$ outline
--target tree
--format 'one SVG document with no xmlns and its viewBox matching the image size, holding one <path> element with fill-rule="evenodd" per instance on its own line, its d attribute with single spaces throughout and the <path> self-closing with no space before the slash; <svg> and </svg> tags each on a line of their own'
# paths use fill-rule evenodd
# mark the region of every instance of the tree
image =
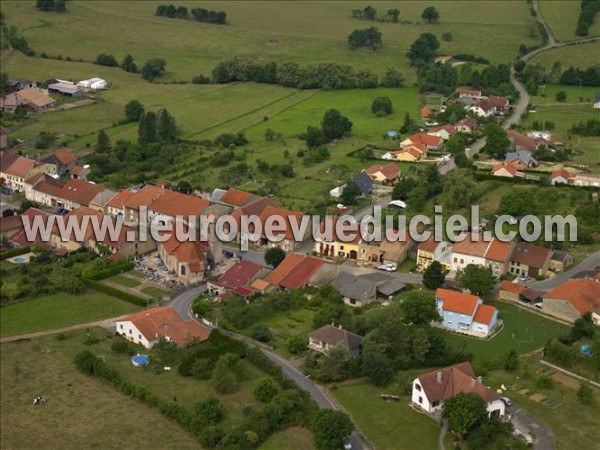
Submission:
<svg viewBox="0 0 600 450">
<path fill-rule="evenodd" d="M 202 428 L 211 425 L 215 425 L 221 422 L 225 416 L 223 404 L 218 399 L 211 397 L 207 399 L 199 402 L 195 404 L 194 409 L 196 416 L 196 420 L 201 424 Z"/>
<path fill-rule="evenodd" d="M 382 115 L 384 116 L 392 114 L 392 102 L 390 98 L 386 96 L 380 96 L 375 99 L 372 104 L 371 109 L 372 113 L 378 116 Z"/>
<path fill-rule="evenodd" d="M 94 147 L 94 151 L 98 153 L 107 153 L 111 151 L 111 145 L 110 138 L 104 130 L 100 130 L 100 132 L 98 133 L 96 145 Z"/>
<path fill-rule="evenodd" d="M 448 420 L 449 427 L 451 431 L 462 437 L 466 436 L 475 429 L 487 419 L 487 413 L 486 404 L 482 397 L 475 393 L 460 393 L 445 400 L 443 404 L 442 413 L 442 417 Z"/>
<path fill-rule="evenodd" d="M 402 73 L 393 67 L 388 67 L 382 79 L 381 85 L 385 87 L 402 87 L 405 79 Z"/>
<path fill-rule="evenodd" d="M 162 109 L 159 114 L 157 125 L 157 137 L 160 142 L 165 143 L 174 143 L 176 140 L 177 127 L 175 119 L 169 112 L 167 109 Z"/>
<path fill-rule="evenodd" d="M 495 123 L 491 123 L 486 126 L 484 133 L 486 137 L 486 143 L 482 150 L 490 155 L 500 159 L 504 158 L 511 144 L 506 132 L 502 127 Z"/>
<path fill-rule="evenodd" d="M 306 143 L 309 148 L 313 148 L 318 147 L 326 143 L 326 139 L 321 128 L 312 126 L 308 126 L 307 130 L 303 137 Z"/>
<path fill-rule="evenodd" d="M 410 323 L 416 325 L 420 325 L 439 320 L 439 315 L 437 311 L 434 297 L 430 294 L 426 292 L 416 291 L 412 291 L 403 296 L 400 307 L 405 323 Z"/>
<path fill-rule="evenodd" d="M 440 45 L 435 35 L 428 33 L 423 33 L 412 44 L 407 54 L 413 66 L 419 63 L 428 62 L 434 55 Z"/>
<path fill-rule="evenodd" d="M 350 355 L 347 349 L 342 346 L 335 346 L 328 351 L 323 357 L 321 367 L 320 365 L 319 377 L 322 381 L 331 382 L 341 381 L 347 377 L 348 373 L 348 362 L 350 359 Z"/>
<path fill-rule="evenodd" d="M 239 357 L 231 353 L 222 355 L 218 360 L 212 372 L 212 380 L 215 390 L 221 394 L 232 393 L 237 389 L 241 376 L 241 370 L 239 366 Z"/>
<path fill-rule="evenodd" d="M 142 114 L 140 119 L 138 127 L 138 144 L 143 147 L 144 147 L 151 143 L 156 142 L 157 138 L 157 117 L 155 112 L 149 111 Z"/>
<path fill-rule="evenodd" d="M 145 111 L 144 106 L 139 101 L 134 99 L 129 101 L 125 106 L 124 111 L 125 109 L 125 117 L 127 122 L 136 122 L 140 120 Z"/>
<path fill-rule="evenodd" d="M 444 285 L 445 280 L 445 276 L 441 264 L 437 261 L 433 261 L 428 268 L 424 271 L 423 276 L 423 285 L 429 289 L 434 290 Z"/>
<path fill-rule="evenodd" d="M 476 185 L 471 172 L 464 169 L 455 169 L 445 176 L 445 180 L 443 186 L 443 202 L 446 207 L 453 209 L 469 206 L 474 198 L 474 190 Z"/>
<path fill-rule="evenodd" d="M 345 117 L 337 109 L 329 109 L 324 115 L 321 124 L 322 131 L 327 143 L 335 139 L 341 138 L 346 136 L 351 132 L 353 125 L 349 118 Z"/>
<path fill-rule="evenodd" d="M 182 180 L 180 181 L 179 181 L 176 187 L 176 190 L 185 194 L 191 194 L 193 190 L 192 185 L 186 180 Z"/>
<path fill-rule="evenodd" d="M 295 355 L 303 353 L 306 349 L 308 345 L 308 339 L 303 335 L 294 335 L 289 338 L 287 342 L 287 348 L 290 353 Z"/>
<path fill-rule="evenodd" d="M 112 67 L 116 67 L 119 65 L 117 61 L 113 55 L 110 55 L 102 53 L 100 54 L 99 54 L 94 62 L 94 64 Z"/>
<path fill-rule="evenodd" d="M 266 250 L 264 254 L 264 260 L 266 264 L 271 266 L 275 268 L 279 266 L 286 256 L 286 252 L 279 247 L 273 247 Z"/>
<path fill-rule="evenodd" d="M 510 372 L 515 372 L 519 367 L 519 360 L 517 352 L 513 349 L 512 349 L 505 355 L 504 359 L 503 364 L 504 369 Z"/>
<path fill-rule="evenodd" d="M 273 338 L 272 334 L 270 330 L 266 325 L 262 324 L 254 324 L 251 330 L 251 337 L 256 340 L 262 342 L 268 342 Z"/>
<path fill-rule="evenodd" d="M 398 9 L 394 8 L 395 9 L 389 9 L 386 14 L 386 19 L 393 23 L 398 23 L 399 21 L 400 12 Z"/>
<path fill-rule="evenodd" d="M 558 102 L 565 102 L 567 98 L 567 94 L 566 92 L 561 90 L 556 93 L 555 97 Z"/>
<path fill-rule="evenodd" d="M 5 72 L 1 72 L 0 75 L 0 96 L 4 96 L 9 93 L 10 87 L 8 83 L 9 78 L 7 73 Z"/>
<path fill-rule="evenodd" d="M 594 395 L 593 391 L 588 382 L 580 381 L 579 388 L 577 392 L 577 396 L 580 402 L 588 405 L 594 403 Z"/>
<path fill-rule="evenodd" d="M 420 17 L 428 23 L 432 23 L 437 22 L 440 16 L 439 13 L 435 7 L 430 6 L 425 8 Z"/>
<path fill-rule="evenodd" d="M 373 50 L 376 50 L 382 46 L 382 33 L 375 27 L 371 27 L 363 29 L 357 29 L 352 32 L 348 37 L 348 43 L 351 49 L 355 49 L 363 47 L 368 47 Z"/>
<path fill-rule="evenodd" d="M 350 180 L 343 189 L 340 199 L 344 205 L 353 205 L 357 204 L 357 199 L 362 195 L 362 191 L 360 187 L 354 182 Z"/>
<path fill-rule="evenodd" d="M 66 12 L 66 4 L 65 0 L 54 0 L 54 11 L 59 13 L 63 13 Z"/>
<path fill-rule="evenodd" d="M 133 56 L 129 54 L 127 54 L 121 63 L 120 67 L 127 72 L 133 73 L 137 73 L 138 71 L 137 65 L 135 64 Z"/>
<path fill-rule="evenodd" d="M 208 426 L 202 431 L 199 438 L 201 443 L 207 447 L 212 448 L 216 447 L 220 443 L 224 436 L 224 432 L 221 428 L 214 426 Z"/>
<path fill-rule="evenodd" d="M 320 409 L 317 413 L 313 422 L 312 427 L 315 445 L 318 450 L 338 450 L 343 448 L 345 438 L 351 434 L 354 429 L 352 422 L 344 412 L 328 409 Z"/>
<path fill-rule="evenodd" d="M 392 365 L 393 364 L 389 357 L 379 348 L 375 345 L 363 346 L 362 363 L 362 368 L 364 375 L 368 376 L 371 382 L 376 386 L 384 386 L 391 382 L 394 376 L 395 371 Z"/>
<path fill-rule="evenodd" d="M 259 401 L 264 403 L 268 403 L 271 399 L 277 395 L 277 387 L 271 378 L 263 378 L 258 384 L 254 390 L 255 398 Z"/>
<path fill-rule="evenodd" d="M 482 266 L 473 264 L 469 264 L 463 270 L 459 270 L 457 277 L 458 282 L 460 287 L 468 290 L 477 295 L 483 295 L 488 293 L 495 285 L 495 279 L 491 270 Z"/>
<path fill-rule="evenodd" d="M 141 73 L 143 79 L 148 81 L 152 81 L 157 78 L 164 74 L 167 64 L 165 60 L 161 58 L 152 58 L 146 62 L 142 68 Z"/>
</svg>

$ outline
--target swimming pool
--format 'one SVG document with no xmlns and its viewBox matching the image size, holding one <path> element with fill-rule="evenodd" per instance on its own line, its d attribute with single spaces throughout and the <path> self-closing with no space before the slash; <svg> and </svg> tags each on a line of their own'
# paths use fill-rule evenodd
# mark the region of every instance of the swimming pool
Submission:
<svg viewBox="0 0 600 450">
<path fill-rule="evenodd" d="M 133 356 L 131 361 L 134 366 L 139 367 L 146 366 L 149 362 L 149 356 L 147 355 L 138 354 L 134 356 Z"/>
<path fill-rule="evenodd" d="M 28 262 L 28 259 L 20 256 L 13 258 L 12 262 L 19 264 L 23 264 Z"/>
</svg>

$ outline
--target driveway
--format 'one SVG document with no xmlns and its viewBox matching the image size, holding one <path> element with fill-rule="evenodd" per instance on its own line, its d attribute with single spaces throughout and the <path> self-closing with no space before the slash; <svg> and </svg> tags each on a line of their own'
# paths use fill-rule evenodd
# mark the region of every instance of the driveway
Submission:
<svg viewBox="0 0 600 450">
<path fill-rule="evenodd" d="M 540 420 L 526 411 L 522 409 L 517 405 L 513 403 L 511 407 L 507 409 L 507 414 L 509 414 L 516 429 L 525 434 L 529 434 L 533 440 L 533 449 L 538 450 L 552 450 L 555 448 L 553 435 L 550 429 Z"/>
</svg>

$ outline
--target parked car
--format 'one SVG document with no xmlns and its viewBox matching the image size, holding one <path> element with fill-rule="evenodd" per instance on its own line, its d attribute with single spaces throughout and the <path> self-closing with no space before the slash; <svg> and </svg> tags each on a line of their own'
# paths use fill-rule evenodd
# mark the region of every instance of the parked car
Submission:
<svg viewBox="0 0 600 450">
<path fill-rule="evenodd" d="M 344 442 L 344 450 L 352 450 L 352 445 L 348 439 L 347 438 Z"/>
<path fill-rule="evenodd" d="M 501 397 L 501 399 L 507 407 L 513 406 L 512 405 L 512 401 L 507 397 Z"/>
<path fill-rule="evenodd" d="M 388 264 L 384 264 L 377 266 L 377 269 L 386 271 L 391 272 L 396 271 L 397 269 L 397 264 L 393 263 L 386 263 Z"/>
</svg>

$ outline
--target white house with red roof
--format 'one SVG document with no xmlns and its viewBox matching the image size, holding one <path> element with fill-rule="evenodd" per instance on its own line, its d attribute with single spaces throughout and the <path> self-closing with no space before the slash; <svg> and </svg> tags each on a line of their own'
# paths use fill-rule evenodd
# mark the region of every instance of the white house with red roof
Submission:
<svg viewBox="0 0 600 450">
<path fill-rule="evenodd" d="M 440 324 L 442 328 L 478 337 L 486 337 L 493 331 L 497 324 L 498 318 L 498 310 L 491 306 L 483 304 L 483 300 L 478 296 L 451 290 L 440 288 L 436 290 L 436 307 L 439 314 L 442 318 Z"/>
<path fill-rule="evenodd" d="M 502 161 L 504 162 L 499 162 L 494 164 L 490 173 L 495 176 L 506 177 L 511 178 L 518 177 L 522 178 L 525 174 L 519 170 L 519 167 L 515 164 L 511 162 L 507 161 Z"/>
<path fill-rule="evenodd" d="M 116 321 L 116 331 L 119 335 L 136 344 L 139 344 L 149 349 L 153 347 L 160 339 L 164 339 L 170 342 L 174 342 L 178 347 L 184 347 L 195 341 L 203 342 L 208 339 L 210 331 L 202 325 L 194 320 L 184 320 L 179 316 L 175 310 L 169 307 L 155 307 L 122 317 Z"/>
<path fill-rule="evenodd" d="M 470 111 L 480 117 L 490 117 L 496 115 L 496 106 L 487 99 L 481 99 L 467 109 Z"/>
<path fill-rule="evenodd" d="M 463 362 L 452 366 L 428 372 L 420 375 L 413 380 L 411 400 L 413 405 L 428 413 L 433 413 L 442 409 L 444 401 L 460 393 L 476 393 L 485 401 L 488 416 L 501 417 L 505 415 L 505 405 L 497 393 L 483 385 L 482 377 L 476 377 L 474 372 L 469 362 Z"/>
<path fill-rule="evenodd" d="M 368 168 L 363 171 L 372 179 L 374 183 L 391 186 L 397 181 L 400 175 L 400 170 L 398 166 L 394 163 L 390 163 L 383 165 L 375 165 Z"/>
</svg>

